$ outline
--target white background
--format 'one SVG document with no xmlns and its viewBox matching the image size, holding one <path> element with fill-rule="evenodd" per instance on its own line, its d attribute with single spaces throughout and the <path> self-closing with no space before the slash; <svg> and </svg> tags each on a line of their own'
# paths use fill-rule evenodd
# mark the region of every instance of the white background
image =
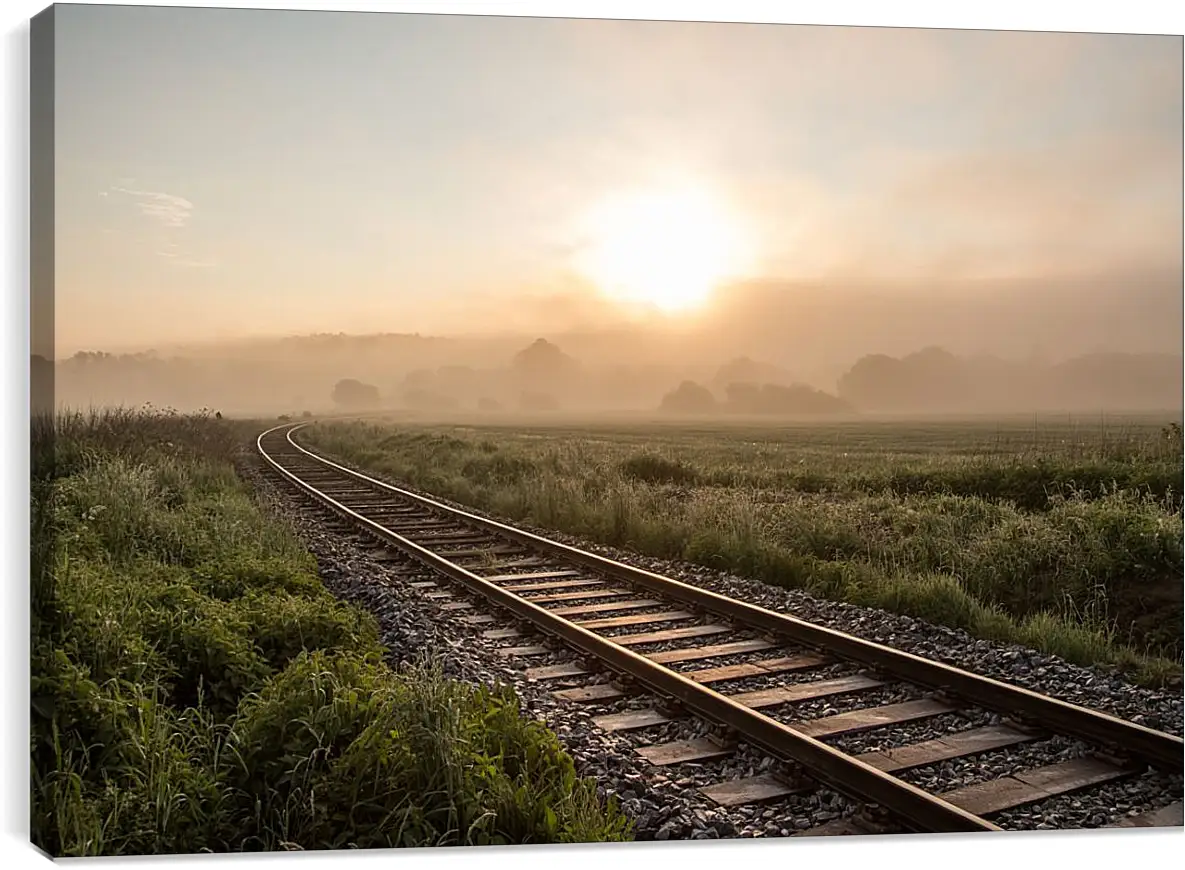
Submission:
<svg viewBox="0 0 1185 870">
<path fill-rule="evenodd" d="M 455 867 L 480 862 L 483 869 L 549 867 L 562 862 L 574 868 L 591 868 L 609 861 L 622 866 L 742 863 L 821 864 L 829 868 L 866 863 L 888 870 L 925 864 L 960 868 L 1067 866 L 1095 862 L 1120 866 L 1134 861 L 1142 868 L 1167 867 L 1172 854 L 1180 855 L 1185 829 L 1160 831 L 1100 832 L 1055 832 L 1040 834 L 850 838 L 791 841 L 745 841 L 551 847 L 511 847 L 470 850 L 273 855 L 249 857 L 196 856 L 179 858 L 105 859 L 102 864 L 151 866 L 204 864 L 319 867 L 344 860 L 355 866 L 396 861 L 427 867 Z M 0 810 L 4 858 L 19 867 L 47 860 L 28 844 L 28 494 L 28 19 L 44 5 L 20 1 L 4 3 L 4 182 L 3 255 L 5 290 L 0 307 L 3 324 L 3 460 L 0 464 L 4 572 L 0 579 L 4 594 L 3 692 L 6 703 L 0 722 L 4 739 L 0 753 Z M 616 18 L 639 18 L 930 27 L 1183 34 L 1185 4 L 1150 0 L 1111 2 L 1038 2 L 946 3 L 899 0 L 895 2 L 808 2 L 761 0 L 471 0 L 465 2 L 332 2 L 190 3 L 185 5 L 290 9 L 317 9 Z"/>
</svg>

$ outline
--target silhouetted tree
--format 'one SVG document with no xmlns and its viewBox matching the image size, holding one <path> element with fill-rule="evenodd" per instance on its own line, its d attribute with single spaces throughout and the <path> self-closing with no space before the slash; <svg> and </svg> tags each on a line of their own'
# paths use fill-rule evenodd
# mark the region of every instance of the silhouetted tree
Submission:
<svg viewBox="0 0 1185 870">
<path fill-rule="evenodd" d="M 418 369 L 407 373 L 404 378 L 403 384 L 406 389 L 411 390 L 426 390 L 431 389 L 435 386 L 436 378 L 436 372 L 426 369 Z"/>
<path fill-rule="evenodd" d="M 550 411 L 558 409 L 559 404 L 555 397 L 549 394 L 537 392 L 525 391 L 520 396 L 520 406 L 522 410 L 531 411 Z"/>
<path fill-rule="evenodd" d="M 760 414 L 801 415 L 845 414 L 852 412 L 852 407 L 840 398 L 803 384 L 793 384 L 789 386 L 770 384 L 734 383 L 727 386 L 728 400 L 726 406 L 729 411 L 736 413 Z"/>
<path fill-rule="evenodd" d="M 726 403 L 727 410 L 737 413 L 760 413 L 761 391 L 758 384 L 746 382 L 730 383 L 725 387 Z"/>
<path fill-rule="evenodd" d="M 578 363 L 571 357 L 566 354 L 556 345 L 540 337 L 529 346 L 516 354 L 512 360 L 512 369 L 517 373 L 533 377 L 548 377 L 560 374 L 572 374 L 578 367 Z"/>
<path fill-rule="evenodd" d="M 346 408 L 371 408 L 377 406 L 380 401 L 380 394 L 378 388 L 372 385 L 366 384 L 354 379 L 343 379 L 336 384 L 331 395 L 332 399 L 336 404 Z"/>
<path fill-rule="evenodd" d="M 674 390 L 666 394 L 661 401 L 660 409 L 667 412 L 680 413 L 709 413 L 716 409 L 716 401 L 712 394 L 706 387 L 691 381 L 684 381 Z"/>
<path fill-rule="evenodd" d="M 874 354 L 861 357 L 839 380 L 837 385 L 840 396 L 864 409 L 877 410 L 895 409 L 903 402 L 903 390 L 900 360 L 883 354 Z"/>
<path fill-rule="evenodd" d="M 776 366 L 755 361 L 745 355 L 729 361 L 721 366 L 712 380 L 712 385 L 718 390 L 726 390 L 728 385 L 736 383 L 754 383 L 790 384 L 791 380 L 789 373 Z"/>
<path fill-rule="evenodd" d="M 510 371 L 511 379 L 509 386 L 520 391 L 520 406 L 526 410 L 548 410 L 555 404 L 557 396 L 565 396 L 570 398 L 580 391 L 580 367 L 576 360 L 564 353 L 557 345 L 540 338 L 514 356 L 511 361 Z"/>
<path fill-rule="evenodd" d="M 864 409 L 891 411 L 920 411 L 946 409 L 968 402 L 970 390 L 974 389 L 974 379 L 966 362 L 939 348 L 930 347 L 899 359 L 879 354 L 862 357 L 838 382 L 839 395 Z"/>
</svg>

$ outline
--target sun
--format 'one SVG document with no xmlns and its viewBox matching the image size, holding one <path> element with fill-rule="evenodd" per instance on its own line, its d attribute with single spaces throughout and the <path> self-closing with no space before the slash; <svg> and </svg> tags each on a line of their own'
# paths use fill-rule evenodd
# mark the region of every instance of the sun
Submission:
<svg viewBox="0 0 1185 870">
<path fill-rule="evenodd" d="M 722 203 L 703 190 L 688 188 L 629 193 L 606 199 L 590 212 L 584 229 L 591 243 L 584 248 L 578 264 L 581 271 L 607 294 L 622 301 L 649 304 L 668 312 L 690 309 L 704 302 L 720 282 L 739 275 L 746 266 L 747 255 L 744 235 L 737 222 Z"/>
</svg>

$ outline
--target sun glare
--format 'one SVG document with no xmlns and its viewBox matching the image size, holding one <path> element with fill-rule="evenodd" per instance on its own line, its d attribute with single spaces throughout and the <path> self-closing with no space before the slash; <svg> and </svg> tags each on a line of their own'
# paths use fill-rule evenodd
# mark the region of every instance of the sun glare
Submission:
<svg viewBox="0 0 1185 870">
<path fill-rule="evenodd" d="M 703 191 L 691 189 L 622 195 L 604 202 L 591 213 L 586 229 L 591 241 L 580 263 L 581 270 L 607 294 L 623 301 L 650 304 L 669 312 L 690 309 L 704 302 L 719 282 L 738 275 L 745 265 L 745 243 L 737 224 L 721 204 Z"/>
</svg>

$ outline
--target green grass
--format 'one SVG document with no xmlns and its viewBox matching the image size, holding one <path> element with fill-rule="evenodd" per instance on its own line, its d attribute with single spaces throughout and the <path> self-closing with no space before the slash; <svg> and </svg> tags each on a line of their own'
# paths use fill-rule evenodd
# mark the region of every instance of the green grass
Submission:
<svg viewBox="0 0 1185 870">
<path fill-rule="evenodd" d="M 372 616 L 333 597 L 317 579 L 315 562 L 288 528 L 262 514 L 231 462 L 249 427 L 199 416 L 149 411 L 62 416 L 34 421 L 32 497 L 32 838 L 54 856 L 614 840 L 631 836 L 623 815 L 598 800 L 594 783 L 577 778 L 572 762 L 546 728 L 521 716 L 513 692 L 451 683 L 427 665 L 396 672 L 385 664 Z"/>
<path fill-rule="evenodd" d="M 306 441 L 359 466 L 508 518 L 667 558 L 684 559 L 827 597 L 918 616 L 996 641 L 1025 644 L 1081 664 L 1119 666 L 1145 685 L 1180 679 L 1182 641 L 1182 450 L 1180 425 L 1170 420 L 880 423 L 783 426 L 723 425 L 456 426 L 400 426 L 359 422 L 321 423 L 304 433 Z"/>
</svg>

